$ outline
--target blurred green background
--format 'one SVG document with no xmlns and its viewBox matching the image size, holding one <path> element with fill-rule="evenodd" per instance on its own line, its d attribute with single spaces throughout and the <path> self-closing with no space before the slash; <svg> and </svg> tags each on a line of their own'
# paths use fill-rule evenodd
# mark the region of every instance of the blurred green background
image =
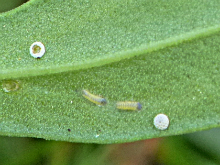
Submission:
<svg viewBox="0 0 220 165">
<path fill-rule="evenodd" d="M 185 135 L 154 139 L 139 141 L 131 143 L 102 145 L 98 144 L 86 144 L 52 141 L 47 141 L 42 139 L 30 138 L 4 137 L 0 137 L 0 164 L 13 165 L 70 165 L 74 164 L 81 165 L 114 165 L 112 164 L 121 165 L 194 165 L 220 165 L 220 128 Z"/>
</svg>

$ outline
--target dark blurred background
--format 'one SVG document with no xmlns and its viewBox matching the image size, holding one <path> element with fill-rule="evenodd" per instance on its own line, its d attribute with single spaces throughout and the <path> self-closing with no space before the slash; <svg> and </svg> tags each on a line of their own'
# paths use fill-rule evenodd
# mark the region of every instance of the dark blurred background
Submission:
<svg viewBox="0 0 220 165">
<path fill-rule="evenodd" d="M 3 12 L 5 12 L 13 9 L 19 6 L 28 1 L 29 0 L 0 0 L 0 13 Z"/>
<path fill-rule="evenodd" d="M 32 138 L 0 137 L 0 164 L 7 165 L 71 165 L 75 164 L 80 165 L 150 165 L 214 165 L 220 165 L 220 128 L 179 136 L 175 136 L 162 138 L 144 140 L 130 143 L 101 145 L 102 144 L 92 144 L 74 143 L 54 141 L 47 141 L 42 139 Z"/>
</svg>

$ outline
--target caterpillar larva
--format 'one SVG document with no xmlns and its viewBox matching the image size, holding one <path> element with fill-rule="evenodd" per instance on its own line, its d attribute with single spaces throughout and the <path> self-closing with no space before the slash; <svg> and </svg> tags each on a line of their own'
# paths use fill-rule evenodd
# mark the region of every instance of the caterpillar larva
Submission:
<svg viewBox="0 0 220 165">
<path fill-rule="evenodd" d="M 124 101 L 126 102 L 118 102 L 116 103 L 116 107 L 117 109 L 126 110 L 141 110 L 142 109 L 142 105 L 138 102 Z"/>
<path fill-rule="evenodd" d="M 83 92 L 83 97 L 84 97 L 90 101 L 96 104 L 97 105 L 105 105 L 107 103 L 106 99 L 99 96 L 93 94 L 86 90 L 81 91 Z"/>
</svg>

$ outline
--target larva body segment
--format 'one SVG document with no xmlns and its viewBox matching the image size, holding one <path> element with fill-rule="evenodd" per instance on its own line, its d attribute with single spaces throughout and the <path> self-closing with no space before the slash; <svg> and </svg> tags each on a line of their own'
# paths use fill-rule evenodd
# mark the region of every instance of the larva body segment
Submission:
<svg viewBox="0 0 220 165">
<path fill-rule="evenodd" d="M 99 96 L 93 94 L 86 90 L 83 90 L 82 93 L 83 93 L 83 97 L 84 97 L 90 101 L 96 104 L 97 105 L 104 105 L 108 102 L 107 101 L 106 99 Z"/>
<path fill-rule="evenodd" d="M 118 102 L 116 103 L 116 107 L 117 109 L 126 110 L 135 110 L 133 111 L 137 110 L 141 110 L 142 109 L 142 105 L 138 102 L 135 102 L 128 101 L 124 102 Z"/>
</svg>

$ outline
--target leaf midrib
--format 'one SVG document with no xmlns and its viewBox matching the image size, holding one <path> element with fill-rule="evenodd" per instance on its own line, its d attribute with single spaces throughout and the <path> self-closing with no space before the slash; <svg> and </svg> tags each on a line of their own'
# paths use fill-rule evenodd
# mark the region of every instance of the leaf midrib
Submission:
<svg viewBox="0 0 220 165">
<path fill-rule="evenodd" d="M 0 79 L 18 78 L 21 77 L 36 76 L 48 74 L 58 73 L 77 70 L 83 69 L 87 69 L 92 67 L 96 67 L 119 61 L 127 58 L 131 58 L 135 56 L 142 55 L 153 51 L 157 51 L 161 49 L 179 44 L 187 41 L 194 40 L 201 37 L 206 37 L 214 34 L 219 32 L 220 30 L 220 25 L 216 25 L 207 28 L 199 29 L 176 36 L 168 38 L 167 39 L 142 45 L 139 47 L 125 51 L 118 52 L 114 54 L 111 54 L 103 56 L 103 58 L 99 58 L 91 60 L 85 62 L 81 62 L 76 64 L 56 65 L 51 65 L 48 67 L 40 67 L 42 68 L 37 67 L 17 69 L 5 70 L 1 70 L 0 73 Z"/>
</svg>

